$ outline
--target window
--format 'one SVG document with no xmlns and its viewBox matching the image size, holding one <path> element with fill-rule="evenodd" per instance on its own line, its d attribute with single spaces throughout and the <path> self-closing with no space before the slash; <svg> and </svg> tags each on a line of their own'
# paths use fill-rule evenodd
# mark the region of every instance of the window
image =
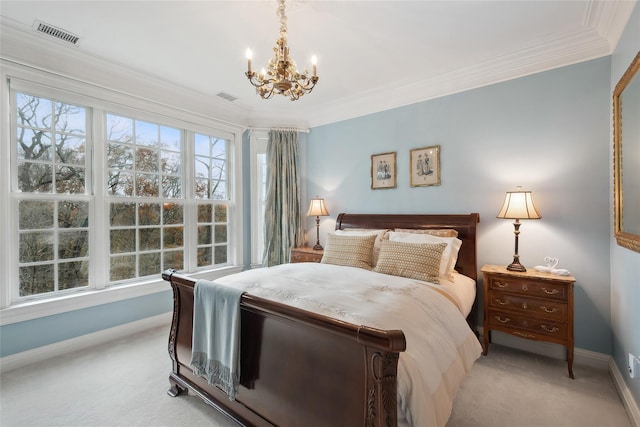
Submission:
<svg viewBox="0 0 640 427">
<path fill-rule="evenodd" d="M 240 159 L 241 155 L 231 156 L 235 138 L 233 133 L 207 126 L 198 120 L 180 119 L 170 116 L 122 106 L 124 102 L 112 103 L 18 80 L 11 89 L 11 157 L 5 166 L 11 168 L 10 204 L 0 209 L 1 218 L 10 218 L 13 225 L 4 225 L 17 249 L 10 252 L 10 276 L 16 279 L 2 303 L 2 307 L 27 299 L 56 297 L 62 294 L 159 279 L 159 274 L 169 268 L 188 272 L 223 267 L 239 260 L 242 249 L 241 234 L 232 214 L 236 208 L 233 178 L 239 179 L 240 174 L 230 175 L 232 158 Z"/>
<path fill-rule="evenodd" d="M 195 181 L 195 197 L 199 200 L 197 205 L 198 209 L 197 220 L 198 227 L 197 248 L 197 267 L 201 267 L 226 263 L 228 259 L 228 206 L 226 202 L 228 190 L 227 182 L 227 161 L 228 141 L 210 135 L 196 134 L 194 139 Z"/>
<path fill-rule="evenodd" d="M 18 231 L 18 296 L 24 297 L 85 287 L 89 286 L 89 200 L 87 196 L 87 163 L 89 159 L 87 136 L 87 108 L 48 98 L 17 92 L 15 102 L 15 146 L 17 173 L 15 185 Z"/>
<path fill-rule="evenodd" d="M 251 162 L 251 177 L 252 223 L 251 243 L 252 249 L 251 262 L 253 266 L 261 266 L 264 249 L 264 220 L 266 197 L 266 175 L 267 165 L 266 154 L 268 139 L 268 131 L 251 131 L 250 143 Z"/>
<path fill-rule="evenodd" d="M 106 114 L 106 170 L 107 194 L 109 202 L 109 252 L 110 256 L 109 275 L 111 282 L 154 275 L 168 268 L 184 270 L 184 217 L 182 163 L 183 132 L 179 129 L 112 114 Z"/>
</svg>

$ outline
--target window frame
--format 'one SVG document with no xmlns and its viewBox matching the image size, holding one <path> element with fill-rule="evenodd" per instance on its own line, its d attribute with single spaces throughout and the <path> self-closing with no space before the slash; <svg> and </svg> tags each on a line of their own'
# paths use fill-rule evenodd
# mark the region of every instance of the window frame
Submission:
<svg viewBox="0 0 640 427">
<path fill-rule="evenodd" d="M 110 111 L 123 115 L 131 115 L 193 132 L 209 134 L 228 140 L 228 216 L 233 219 L 228 228 L 229 247 L 227 264 L 221 267 L 193 269 L 185 264 L 185 268 L 196 277 L 215 278 L 241 270 L 243 241 L 242 228 L 242 198 L 237 190 L 242 188 L 242 176 L 241 172 L 242 146 L 241 141 L 242 127 L 212 119 L 203 115 L 121 93 L 110 89 L 63 77 L 2 60 L 1 82 L 3 95 L 0 101 L 1 127 L 8 130 L 0 135 L 2 142 L 1 155 L 7 160 L 0 175 L 0 196 L 11 202 L 0 207 L 0 237 L 12 248 L 18 248 L 16 226 L 18 219 L 13 207 L 17 205 L 15 189 L 17 176 L 14 172 L 14 157 L 15 125 L 12 121 L 16 91 L 89 107 L 93 114 L 93 126 L 87 129 L 87 139 L 93 139 L 92 154 L 93 158 L 87 169 L 88 181 L 86 198 L 90 198 L 89 209 L 93 219 L 89 249 L 92 259 L 99 257 L 99 266 L 92 266 L 90 279 L 94 286 L 82 291 L 55 296 L 14 301 L 17 290 L 17 251 L 11 251 L 12 255 L 1 259 L 0 288 L 0 325 L 7 324 L 169 290 L 168 284 L 159 277 L 152 276 L 119 285 L 107 285 L 107 279 L 96 281 L 96 277 L 108 278 L 108 263 L 105 257 L 108 252 L 108 227 L 97 227 L 108 222 L 108 204 L 106 200 L 105 179 L 106 161 L 95 154 L 104 144 L 97 140 L 105 126 L 106 112 Z M 189 233 L 185 233 L 185 259 L 189 259 L 194 235 L 188 243 Z M 195 217 L 195 209 L 189 209 L 185 214 L 185 223 Z M 183 177 L 192 172 L 191 167 L 185 167 Z M 186 197 L 181 200 L 187 205 L 195 204 Z M 188 141 L 183 150 L 189 152 Z M 184 193 L 191 194 L 190 189 L 184 188 Z"/>
<path fill-rule="evenodd" d="M 257 156 L 266 156 L 269 134 L 268 130 L 250 130 L 250 160 L 251 180 L 250 184 L 251 192 L 251 229 L 254 230 L 251 234 L 251 268 L 258 268 L 263 266 L 262 262 L 264 247 L 264 209 L 260 208 L 264 206 L 265 198 L 261 197 L 263 191 L 266 184 L 259 175 L 263 171 Z M 266 159 L 264 168 L 266 169 Z"/>
</svg>

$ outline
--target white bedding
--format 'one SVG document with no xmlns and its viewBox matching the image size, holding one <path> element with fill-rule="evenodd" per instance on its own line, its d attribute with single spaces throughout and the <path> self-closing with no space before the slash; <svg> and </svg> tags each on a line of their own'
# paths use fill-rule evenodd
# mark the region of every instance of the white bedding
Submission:
<svg viewBox="0 0 640 427">
<path fill-rule="evenodd" d="M 475 282 L 458 274 L 452 282 L 444 281 L 442 285 L 435 285 L 412 279 L 386 275 L 358 268 L 316 263 L 296 263 L 252 270 L 216 279 L 217 282 L 243 289 L 251 294 L 343 320 L 354 324 L 386 329 L 402 329 L 405 335 L 408 349 L 400 354 L 398 366 L 398 410 L 399 426 L 428 427 L 440 427 L 445 425 L 450 415 L 455 395 L 466 374 L 481 353 L 481 346 L 466 322 L 465 317 L 473 302 L 470 298 L 469 281 L 474 284 L 473 293 L 475 298 Z M 448 291 L 457 304 L 433 288 Z"/>
<path fill-rule="evenodd" d="M 441 277 L 439 278 L 440 284 L 440 288 L 444 290 L 454 297 L 458 303 L 465 318 L 470 312 L 476 297 L 476 282 L 472 279 L 456 272 L 451 279 Z"/>
</svg>

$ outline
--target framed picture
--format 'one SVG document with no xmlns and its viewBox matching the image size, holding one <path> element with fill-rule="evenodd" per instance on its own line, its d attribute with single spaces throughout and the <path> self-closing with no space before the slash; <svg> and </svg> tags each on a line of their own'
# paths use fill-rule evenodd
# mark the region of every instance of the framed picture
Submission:
<svg viewBox="0 0 640 427">
<path fill-rule="evenodd" d="M 432 146 L 414 149 L 410 150 L 410 185 L 411 187 L 440 185 L 441 181 L 440 176 L 440 145 Z"/>
<path fill-rule="evenodd" d="M 384 153 L 371 155 L 371 189 L 381 189 L 396 188 L 396 152 L 391 152 L 389 153 Z"/>
</svg>

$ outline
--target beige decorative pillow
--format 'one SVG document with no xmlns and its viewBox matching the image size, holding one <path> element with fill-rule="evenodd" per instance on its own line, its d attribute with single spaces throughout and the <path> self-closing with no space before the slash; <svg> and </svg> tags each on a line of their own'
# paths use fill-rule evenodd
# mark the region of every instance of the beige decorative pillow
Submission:
<svg viewBox="0 0 640 427">
<path fill-rule="evenodd" d="M 447 246 L 446 243 L 424 244 L 398 242 L 387 240 L 383 240 L 381 247 L 380 256 L 374 271 L 381 273 L 386 274 L 410 278 L 429 282 L 439 284 L 439 274 L 441 257 L 443 252 Z"/>
<path fill-rule="evenodd" d="M 442 237 L 458 237 L 458 232 L 454 229 L 405 229 L 397 228 L 393 231 L 398 232 L 410 233 L 421 234 L 427 234 Z"/>
<path fill-rule="evenodd" d="M 371 270 L 372 254 L 374 242 L 376 238 L 375 234 L 367 236 L 345 236 L 328 233 L 323 256 L 321 263 L 355 267 Z"/>
<path fill-rule="evenodd" d="M 423 234 L 399 232 L 389 232 L 387 234 L 390 241 L 425 244 L 445 243 L 447 245 L 442 255 L 439 272 L 441 277 L 447 278 L 451 279 L 454 271 L 462 241 L 454 237 L 441 237 L 428 234 Z"/>
<path fill-rule="evenodd" d="M 385 234 L 389 230 L 383 229 L 372 229 L 352 228 L 348 228 L 343 230 L 335 230 L 334 234 L 338 235 L 351 236 L 366 236 L 375 235 L 376 237 L 373 248 L 372 255 L 371 266 L 376 266 L 379 255 L 381 242 Z"/>
</svg>

